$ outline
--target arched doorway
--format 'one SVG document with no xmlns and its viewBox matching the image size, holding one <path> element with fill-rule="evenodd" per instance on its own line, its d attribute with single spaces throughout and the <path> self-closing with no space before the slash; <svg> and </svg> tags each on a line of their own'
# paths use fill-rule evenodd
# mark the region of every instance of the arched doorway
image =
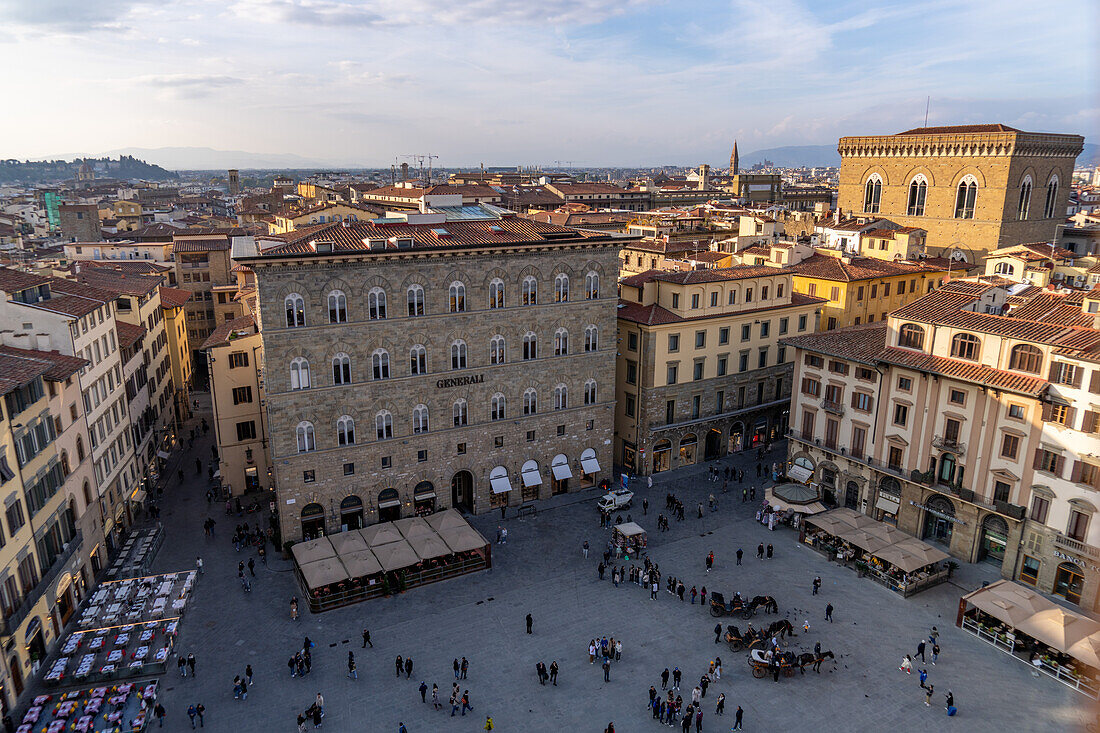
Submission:
<svg viewBox="0 0 1100 733">
<path fill-rule="evenodd" d="M 853 481 L 847 481 L 845 489 L 844 502 L 844 506 L 849 509 L 858 510 L 859 498 L 859 486 Z"/>
<path fill-rule="evenodd" d="M 452 497 L 452 507 L 466 511 L 472 511 L 473 499 L 473 475 L 468 471 L 463 470 L 454 474 L 451 481 Z"/>
<path fill-rule="evenodd" d="M 950 484 L 955 480 L 956 460 L 954 455 L 950 453 L 945 453 L 940 456 L 937 478 L 942 484 Z"/>
<path fill-rule="evenodd" d="M 434 512 L 436 504 L 436 496 L 433 483 L 425 480 L 418 483 L 414 488 L 414 510 L 417 516 L 424 516 Z"/>
<path fill-rule="evenodd" d="M 401 517 L 401 503 L 397 489 L 388 488 L 381 491 L 378 496 L 379 522 L 394 521 Z"/>
<path fill-rule="evenodd" d="M 681 466 L 692 465 L 696 464 L 697 454 L 697 436 L 693 433 L 689 433 L 680 440 L 679 447 L 679 460 Z"/>
<path fill-rule="evenodd" d="M 1055 579 L 1053 593 L 1062 597 L 1075 604 L 1080 604 L 1084 581 L 1082 568 L 1071 562 L 1063 562 L 1058 567 Z"/>
<path fill-rule="evenodd" d="M 713 460 L 722 457 L 723 453 L 722 438 L 722 432 L 717 429 L 711 429 L 706 435 L 704 447 L 704 460 Z"/>
<path fill-rule="evenodd" d="M 559 494 L 568 492 L 568 482 L 573 477 L 567 456 L 563 454 L 558 454 L 552 459 L 551 472 L 552 473 L 551 482 L 552 494 Z"/>
<path fill-rule="evenodd" d="M 654 445 L 653 464 L 653 473 L 657 473 L 669 470 L 670 466 L 671 444 L 669 440 L 660 440 Z"/>
<path fill-rule="evenodd" d="M 1004 559 L 1008 538 L 1008 527 L 1006 521 L 998 515 L 990 514 L 983 519 L 981 537 L 978 554 L 978 561 L 986 561 L 1000 567 Z"/>
<path fill-rule="evenodd" d="M 764 444 L 768 441 L 768 428 L 769 422 L 767 418 L 762 418 L 757 421 L 754 427 L 752 438 L 752 446 L 754 447 Z"/>
<path fill-rule="evenodd" d="M 521 466 L 521 479 L 522 485 L 521 497 L 524 502 L 538 499 L 539 495 L 539 488 L 542 483 L 542 477 L 538 462 L 534 460 L 528 460 Z"/>
<path fill-rule="evenodd" d="M 580 455 L 580 463 L 581 471 L 580 484 L 582 488 L 588 488 L 595 485 L 597 474 L 601 471 L 597 458 L 595 450 L 591 448 L 586 448 Z"/>
<path fill-rule="evenodd" d="M 23 692 L 24 687 L 20 662 L 17 656 L 12 656 L 9 661 L 9 667 L 12 679 L 14 694 L 16 698 Z"/>
<path fill-rule="evenodd" d="M 951 500 L 937 493 L 927 500 L 925 507 L 925 513 L 923 525 L 922 539 L 930 539 L 945 545 L 950 545 L 955 515 L 955 509 Z"/>
<path fill-rule="evenodd" d="M 357 496 L 353 495 L 349 495 L 342 500 L 340 506 L 341 530 L 345 531 L 359 529 L 364 526 L 363 515 L 363 505 L 361 499 Z"/>
<path fill-rule="evenodd" d="M 735 422 L 730 429 L 728 443 L 728 453 L 735 453 L 743 449 L 744 435 L 744 425 L 740 422 Z"/>
<path fill-rule="evenodd" d="M 28 625 L 25 635 L 25 639 L 26 647 L 34 670 L 45 659 L 46 651 L 43 635 L 43 630 L 41 621 L 39 617 L 35 616 Z"/>
<path fill-rule="evenodd" d="M 325 535 L 325 528 L 324 509 L 320 503 L 311 503 L 302 508 L 301 517 L 302 536 L 304 541 L 312 540 Z"/>
</svg>

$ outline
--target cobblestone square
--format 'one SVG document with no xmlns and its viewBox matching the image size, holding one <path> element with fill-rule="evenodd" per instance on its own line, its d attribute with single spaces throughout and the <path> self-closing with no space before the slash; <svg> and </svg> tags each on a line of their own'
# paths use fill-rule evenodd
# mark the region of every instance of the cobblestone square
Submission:
<svg viewBox="0 0 1100 733">
<path fill-rule="evenodd" d="M 255 554 L 235 551 L 229 539 L 239 518 L 204 500 L 205 485 L 190 482 L 170 488 L 161 508 L 168 535 L 154 566 L 159 572 L 187 568 L 201 555 L 206 566 L 194 603 L 185 618 L 177 650 L 197 657 L 197 677 L 180 679 L 172 662 L 164 682 L 165 730 L 188 728 L 187 706 L 203 702 L 210 728 L 240 732 L 294 731 L 296 715 L 324 694 L 327 730 L 396 731 L 403 721 L 410 732 L 482 730 L 488 713 L 499 731 L 603 731 L 612 720 L 618 733 L 658 729 L 646 705 L 649 685 L 659 688 L 662 669 L 682 669 L 684 699 L 717 654 L 724 672 L 703 699 L 703 731 L 730 730 L 737 705 L 744 707 L 744 730 L 821 731 L 933 730 L 949 724 L 968 731 L 1067 730 L 1084 720 L 1088 699 L 1047 678 L 1034 678 L 1030 669 L 953 626 L 959 595 L 997 576 L 989 566 L 963 566 L 952 581 L 906 600 L 799 544 L 791 529 L 768 530 L 754 521 L 755 506 L 705 480 L 707 464 L 656 477 L 651 491 L 640 482 L 631 517 L 649 531 L 649 553 L 662 572 L 712 592 L 773 595 L 779 603 L 779 616 L 756 615 L 754 622 L 787 618 L 799 629 L 787 649 L 810 652 L 817 641 L 837 655 L 836 663 L 779 681 L 752 678 L 745 654 L 714 643 L 714 619 L 706 608 L 677 600 L 662 588 L 654 602 L 640 586 L 599 581 L 596 569 L 610 530 L 600 529 L 594 506 L 598 490 L 562 495 L 541 503 L 537 517 L 521 520 L 496 513 L 471 518 L 474 525 L 492 541 L 500 523 L 508 528 L 508 544 L 493 546 L 493 570 L 318 615 L 305 612 L 297 624 L 289 619 L 289 600 L 298 594 L 289 562 L 275 553 L 266 566 L 258 563 L 251 593 L 244 594 L 236 577 L 237 563 Z M 935 624 L 944 650 L 937 665 L 926 665 L 936 694 L 927 708 L 916 676 L 898 671 L 900 661 Z M 469 658 L 469 677 L 460 684 L 470 692 L 473 713 L 451 719 L 446 704 L 453 680 L 452 659 Z M 601 666 L 588 664 L 587 642 L 603 635 L 623 640 L 623 654 L 604 683 Z M 688 519 L 658 533 L 655 521 L 670 490 L 684 499 Z M 292 679 L 286 663 L 307 636 L 315 642 L 311 674 Z M 255 677 L 246 702 L 233 699 L 233 678 L 251 664 Z M 536 662 L 560 665 L 558 686 L 537 684 Z M 421 702 L 417 686 L 439 684 L 443 711 Z M 755 454 L 746 453 L 717 463 L 744 466 L 747 484 L 755 474 Z M 719 496 L 719 510 L 696 519 L 694 508 L 712 492 Z M 414 659 L 412 679 L 393 676 L 396 655 Z M 953 691 L 959 716 L 947 719 L 943 694 Z M 205 539 L 201 525 L 208 516 L 216 519 L 215 538 Z M 774 559 L 757 560 L 757 544 L 773 544 Z M 359 679 L 348 679 L 347 651 L 355 653 Z M 726 694 L 726 716 L 715 717 L 717 694 Z M 361 649 L 363 628 L 370 629 L 374 648 Z M 814 575 L 824 579 L 819 597 L 811 596 Z M 824 621 L 825 603 L 835 606 L 834 623 Z M 195 455 L 209 455 L 208 439 L 195 445 Z M 713 550 L 715 567 L 707 574 L 704 559 Z M 533 635 L 524 633 L 527 613 L 534 618 Z M 734 563 L 737 548 L 746 551 L 742 567 Z M 593 547 L 587 560 L 581 556 L 585 539 Z M 649 514 L 642 516 L 641 499 L 649 496 Z M 743 627 L 740 617 L 721 620 Z"/>
</svg>

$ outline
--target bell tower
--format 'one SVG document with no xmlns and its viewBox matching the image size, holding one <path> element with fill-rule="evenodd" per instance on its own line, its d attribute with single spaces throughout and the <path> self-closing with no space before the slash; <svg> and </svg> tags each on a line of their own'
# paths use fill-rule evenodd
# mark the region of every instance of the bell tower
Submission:
<svg viewBox="0 0 1100 733">
<path fill-rule="evenodd" d="M 737 175 L 739 171 L 739 163 L 737 143 L 736 140 L 733 145 L 730 161 L 729 174 L 732 175 Z"/>
</svg>

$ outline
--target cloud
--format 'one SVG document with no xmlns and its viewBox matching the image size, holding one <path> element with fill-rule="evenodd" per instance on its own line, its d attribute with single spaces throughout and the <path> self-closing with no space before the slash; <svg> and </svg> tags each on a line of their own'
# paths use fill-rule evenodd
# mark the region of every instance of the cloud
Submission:
<svg viewBox="0 0 1100 733">
<path fill-rule="evenodd" d="M 210 96 L 218 89 L 245 84 L 245 79 L 226 75 L 188 74 L 141 75 L 131 80 L 136 84 L 149 87 L 165 96 L 178 99 L 198 99 Z"/>
<path fill-rule="evenodd" d="M 0 21 L 40 31 L 76 34 L 105 30 L 123 30 L 127 27 L 123 21 L 143 0 L 96 0 L 92 2 L 85 0 L 0 0 Z"/>
</svg>

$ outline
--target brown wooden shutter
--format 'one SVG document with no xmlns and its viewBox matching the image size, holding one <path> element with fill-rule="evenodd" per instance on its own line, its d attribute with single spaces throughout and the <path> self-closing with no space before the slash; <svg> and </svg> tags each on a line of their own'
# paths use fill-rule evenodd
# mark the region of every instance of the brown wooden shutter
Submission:
<svg viewBox="0 0 1100 733">
<path fill-rule="evenodd" d="M 1037 470 L 1041 469 L 1043 456 L 1044 452 L 1042 449 L 1036 449 L 1035 451 L 1033 463 L 1033 469 Z"/>
<path fill-rule="evenodd" d="M 1080 388 L 1082 381 L 1084 370 L 1082 366 L 1078 365 L 1074 370 L 1074 377 L 1071 385 L 1075 388 Z"/>
<path fill-rule="evenodd" d="M 1061 364 L 1057 362 L 1051 362 L 1048 378 L 1048 381 L 1054 382 L 1058 382 L 1058 377 L 1060 370 Z"/>
<path fill-rule="evenodd" d="M 1100 394 L 1100 368 L 1092 369 L 1089 391 L 1094 394 Z"/>
<path fill-rule="evenodd" d="M 852 395 L 851 402 L 851 406 L 856 409 L 859 395 L 859 393 L 853 393 Z"/>
<path fill-rule="evenodd" d="M 1086 433 L 1092 433 L 1096 431 L 1097 422 L 1097 418 L 1100 417 L 1100 413 L 1092 411 L 1086 411 L 1083 418 L 1081 430 Z"/>
<path fill-rule="evenodd" d="M 1043 403 L 1042 410 L 1042 420 L 1046 422 L 1050 421 L 1052 413 L 1053 404 L 1047 403 Z"/>
<path fill-rule="evenodd" d="M 1076 408 L 1072 407 L 1068 407 L 1066 412 L 1066 416 L 1065 420 L 1064 425 L 1070 428 L 1074 428 L 1075 424 Z"/>
<path fill-rule="evenodd" d="M 1063 455 L 1059 455 L 1056 460 L 1056 463 L 1054 472 L 1057 476 L 1062 477 L 1063 475 L 1065 459 Z"/>
<path fill-rule="evenodd" d="M 1080 481 L 1082 473 L 1083 467 L 1083 462 L 1079 460 L 1075 460 L 1072 467 L 1071 472 L 1070 480 L 1076 482 Z"/>
</svg>

